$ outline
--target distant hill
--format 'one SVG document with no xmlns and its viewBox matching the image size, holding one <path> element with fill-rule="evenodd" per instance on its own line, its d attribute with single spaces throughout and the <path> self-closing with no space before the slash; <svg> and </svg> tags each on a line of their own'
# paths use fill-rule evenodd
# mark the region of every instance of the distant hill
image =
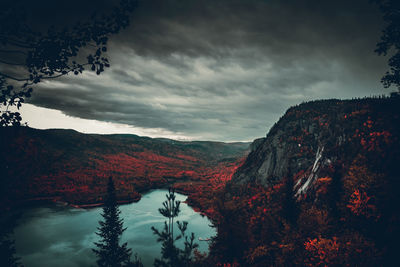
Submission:
<svg viewBox="0 0 400 267">
<path fill-rule="evenodd" d="M 41 130 L 24 127 L 18 128 L 0 128 L 1 176 L 3 205 L 8 205 L 14 202 L 36 199 L 65 201 L 76 204 L 84 204 L 101 202 L 107 178 L 112 175 L 116 183 L 119 199 L 128 201 L 138 199 L 141 192 L 154 188 L 165 187 L 171 184 L 179 183 L 208 182 L 213 179 L 228 179 L 236 168 L 240 159 L 245 157 L 249 143 L 231 143 L 200 141 L 186 142 L 160 138 L 152 138 L 126 134 L 101 135 L 95 134 L 84 134 L 71 130 L 54 129 L 48 130 Z"/>
</svg>

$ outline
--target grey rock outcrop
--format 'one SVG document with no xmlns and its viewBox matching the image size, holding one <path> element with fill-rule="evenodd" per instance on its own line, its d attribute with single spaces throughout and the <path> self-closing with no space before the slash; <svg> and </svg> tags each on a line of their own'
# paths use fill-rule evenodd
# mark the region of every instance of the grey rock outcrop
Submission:
<svg viewBox="0 0 400 267">
<path fill-rule="evenodd" d="M 357 153 L 362 149 L 360 131 L 367 132 L 373 130 L 372 125 L 368 125 L 369 121 L 377 121 L 386 126 L 392 124 L 386 120 L 392 116 L 397 116 L 393 110 L 386 110 L 390 107 L 396 106 L 396 104 L 387 105 L 390 101 L 398 103 L 398 99 L 392 98 L 368 98 L 366 99 L 344 100 L 323 100 L 304 103 L 289 109 L 271 129 L 265 138 L 256 139 L 251 146 L 251 151 L 244 163 L 235 173 L 232 178 L 232 183 L 241 185 L 249 183 L 256 183 L 267 187 L 286 177 L 295 178 L 295 187 L 297 195 L 305 194 L 309 188 L 317 180 L 323 169 L 332 165 L 339 159 L 343 162 L 351 162 Z M 376 130 L 382 130 L 375 124 Z M 374 120 L 373 116 L 378 116 Z"/>
</svg>

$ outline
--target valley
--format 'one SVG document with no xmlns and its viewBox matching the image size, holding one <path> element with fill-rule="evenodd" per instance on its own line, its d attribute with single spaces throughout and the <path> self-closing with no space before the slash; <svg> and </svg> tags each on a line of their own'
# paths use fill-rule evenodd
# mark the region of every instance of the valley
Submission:
<svg viewBox="0 0 400 267">
<path fill-rule="evenodd" d="M 231 176 L 244 159 L 248 150 L 249 143 L 230 143 L 200 141 L 188 142 L 183 142 L 166 139 L 155 139 L 130 135 L 96 135 L 84 134 L 71 130 L 38 130 L 26 127 L 19 128 L 0 128 L 2 161 L 1 160 L 2 180 L 2 208 L 7 209 L 15 205 L 33 201 L 52 201 L 65 202 L 72 205 L 86 207 L 101 205 L 105 190 L 108 177 L 112 176 L 116 185 L 117 195 L 119 203 L 125 203 L 139 200 L 142 193 L 153 189 L 175 187 L 181 192 L 187 194 L 201 187 L 221 187 Z"/>
</svg>

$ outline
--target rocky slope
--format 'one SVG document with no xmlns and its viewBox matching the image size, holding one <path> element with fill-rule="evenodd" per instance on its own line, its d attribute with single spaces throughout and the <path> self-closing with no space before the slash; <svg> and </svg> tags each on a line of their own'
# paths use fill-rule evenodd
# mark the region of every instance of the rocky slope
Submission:
<svg viewBox="0 0 400 267">
<path fill-rule="evenodd" d="M 400 101 L 398 95 L 390 98 L 373 98 L 349 100 L 324 100 L 304 103 L 289 109 L 285 114 L 271 129 L 265 138 L 255 140 L 251 146 L 251 152 L 243 164 L 233 176 L 232 182 L 238 184 L 256 183 L 267 187 L 276 183 L 286 177 L 293 177 L 295 181 L 296 197 L 304 195 L 315 183 L 318 177 L 323 177 L 325 172 L 331 167 L 339 162 L 345 168 L 349 166 L 357 154 L 368 152 L 387 155 L 398 156 L 399 148 L 398 140 L 400 123 L 399 119 L 400 111 L 399 107 Z"/>
</svg>

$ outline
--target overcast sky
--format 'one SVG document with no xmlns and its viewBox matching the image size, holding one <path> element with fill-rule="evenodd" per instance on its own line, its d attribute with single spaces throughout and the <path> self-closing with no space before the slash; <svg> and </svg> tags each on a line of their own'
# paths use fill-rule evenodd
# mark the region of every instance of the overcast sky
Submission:
<svg viewBox="0 0 400 267">
<path fill-rule="evenodd" d="M 383 24 L 379 10 L 367 0 L 347 1 L 291 0 L 142 0 L 133 15 L 130 27 L 110 39 L 109 52 L 111 67 L 99 76 L 87 71 L 81 76 L 70 75 L 62 78 L 42 82 L 35 92 L 24 112 L 30 126 L 41 128 L 72 128 L 85 132 L 97 132 L 104 133 L 127 132 L 156 137 L 168 137 L 182 139 L 233 141 L 248 141 L 265 136 L 268 130 L 290 106 L 313 99 L 360 97 L 388 93 L 390 89 L 384 89 L 379 81 L 386 70 L 386 58 L 377 56 L 373 51 L 380 36 Z M 70 8 L 58 8 L 55 12 L 46 10 L 47 20 L 74 16 L 74 9 L 86 10 L 72 4 Z M 45 112 L 37 107 L 50 109 Z"/>
</svg>

